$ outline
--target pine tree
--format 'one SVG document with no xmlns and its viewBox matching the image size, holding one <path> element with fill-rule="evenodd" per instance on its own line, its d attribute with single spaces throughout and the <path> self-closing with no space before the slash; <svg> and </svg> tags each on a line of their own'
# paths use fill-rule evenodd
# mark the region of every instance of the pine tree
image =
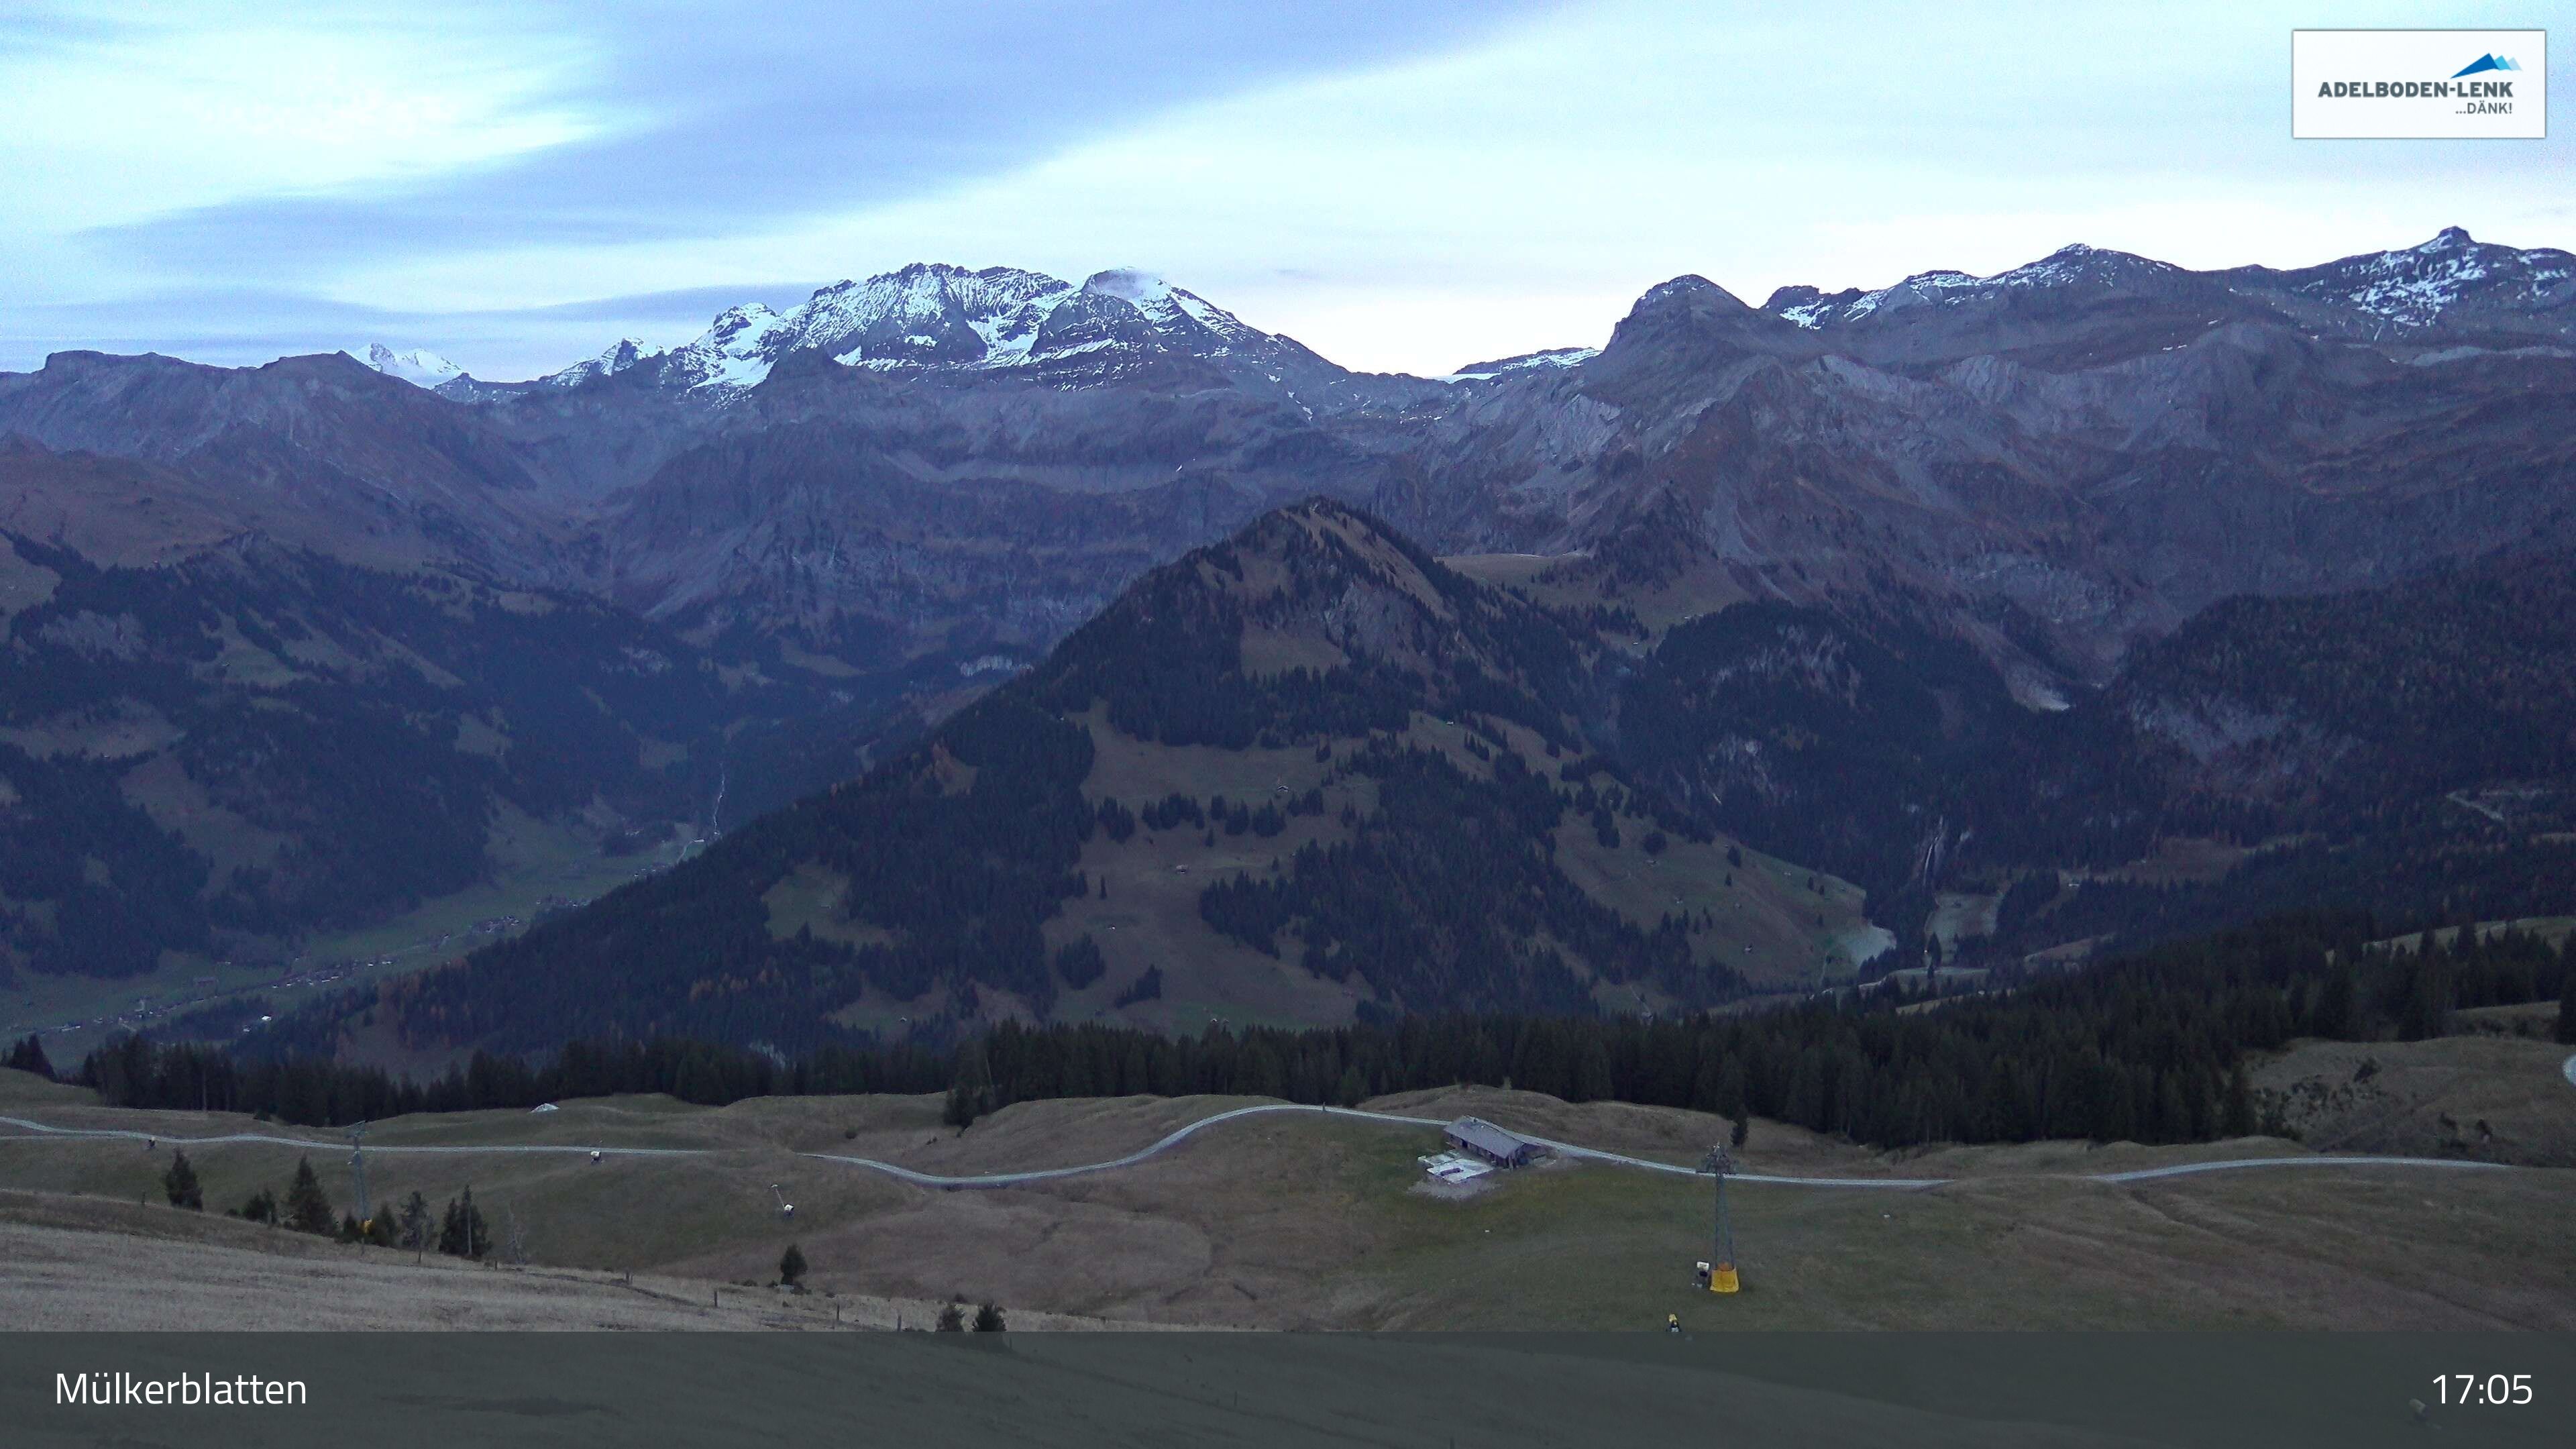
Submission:
<svg viewBox="0 0 2576 1449">
<path fill-rule="evenodd" d="M 2227 1084 L 2220 1135 L 2230 1138 L 2253 1136 L 2257 1128 L 2250 1080 L 2244 1061 L 2238 1059 Z"/>
<path fill-rule="evenodd" d="M 1739 1115 L 1734 1118 L 1729 1136 L 1731 1146 L 1736 1149 L 1742 1149 L 1747 1143 L 1749 1136 L 1749 1115 Z"/>
<path fill-rule="evenodd" d="M 1607 1046 L 1599 1035 L 1586 1032 L 1586 1039 L 1576 1056 L 1573 1086 L 1567 1100 L 1579 1102 L 1607 1100 L 1614 1092 Z"/>
<path fill-rule="evenodd" d="M 992 1083 L 983 1042 L 979 1039 L 967 1042 L 957 1053 L 957 1068 L 943 1111 L 943 1121 L 963 1131 L 976 1119 L 991 1109 Z"/>
<path fill-rule="evenodd" d="M 2402 1041 L 2421 1041 L 2440 1037 L 2448 1031 L 2452 999 L 2452 986 L 2448 964 L 2434 961 L 2429 944 L 2423 958 L 2415 966 L 2399 1025 L 2398 1037 Z"/>
<path fill-rule="evenodd" d="M 2355 1036 L 2355 1011 L 2356 985 L 2351 964 L 2345 962 L 2337 964 L 2319 987 L 2309 1025 L 2310 1035 L 2333 1040 L 2350 1040 Z"/>
<path fill-rule="evenodd" d="M 964 1330 L 965 1322 L 962 1299 L 952 1299 L 940 1312 L 935 1323 L 935 1332 L 959 1332 Z"/>
<path fill-rule="evenodd" d="M 29 1072 L 50 1080 L 54 1079 L 54 1071 L 37 1035 L 31 1032 L 26 1038 L 12 1045 L 5 1058 L 0 1058 L 0 1067 Z"/>
<path fill-rule="evenodd" d="M 2576 1044 L 2576 965 L 2571 965 L 2565 970 L 2555 1031 L 2556 1040 L 2562 1044 Z"/>
<path fill-rule="evenodd" d="M 337 1223 L 328 1199 L 308 1158 L 299 1158 L 298 1166 L 285 1200 L 285 1225 L 297 1231 L 326 1236 L 334 1232 Z"/>
<path fill-rule="evenodd" d="M 172 1163 L 163 1176 L 163 1183 L 168 1200 L 172 1206 L 201 1212 L 204 1206 L 202 1190 L 195 1171 L 183 1152 L 174 1152 Z"/>
<path fill-rule="evenodd" d="M 450 1200 L 443 1217 L 438 1242 L 439 1250 L 445 1254 L 479 1260 L 491 1250 L 491 1239 L 487 1223 L 479 1207 L 474 1203 L 470 1186 L 463 1190 L 460 1198 Z"/>
<path fill-rule="evenodd" d="M 972 1330 L 976 1332 L 1003 1332 L 1006 1328 L 1004 1317 L 996 1305 L 988 1301 L 979 1306 L 972 1323 Z"/>
<path fill-rule="evenodd" d="M 807 1261 L 797 1244 L 791 1243 L 784 1251 L 778 1265 L 779 1280 L 783 1285 L 793 1288 L 799 1286 L 802 1278 L 808 1269 Z"/>
</svg>

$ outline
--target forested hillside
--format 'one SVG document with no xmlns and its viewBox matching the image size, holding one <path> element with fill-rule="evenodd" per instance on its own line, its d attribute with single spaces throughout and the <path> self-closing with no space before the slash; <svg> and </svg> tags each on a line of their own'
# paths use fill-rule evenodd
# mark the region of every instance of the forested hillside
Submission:
<svg viewBox="0 0 2576 1449">
<path fill-rule="evenodd" d="M 2021 705 L 1970 641 L 1943 635 L 1898 608 L 1836 612 L 1771 603 L 1741 604 L 1671 629 L 1622 687 L 1621 755 L 1711 826 L 1851 878 L 1871 891 L 1873 917 L 1913 941 L 1938 891 L 1993 890 L 2037 872 L 2085 882 L 2045 916 L 2026 917 L 2003 944 L 2019 951 L 2108 934 L 2135 942 L 2252 919 L 2294 905 L 2508 916 L 2564 910 L 2571 903 L 2569 826 L 2576 823 L 2576 556 L 2512 555 L 2379 589 L 2313 598 L 2233 598 L 2132 654 L 2108 685 L 2055 709 Z M 2124 867 L 2174 841 L 2199 842 L 2233 868 L 2187 880 L 2144 879 Z"/>
<path fill-rule="evenodd" d="M 860 734 L 884 700 L 835 700 L 821 682 L 748 652 L 701 646 L 589 599 L 493 586 L 444 571 L 380 572 L 248 536 L 162 567 L 102 566 L 69 549 L 0 533 L 0 669 L 0 968 L 116 978 L 149 973 L 171 958 L 287 958 L 305 932 L 381 919 L 484 879 L 496 833 L 550 823 L 615 855 L 701 833 L 721 784 L 745 813 L 813 789 L 857 763 L 834 749 L 833 721 Z"/>
<path fill-rule="evenodd" d="M 2067 942 L 2139 945 L 2300 905 L 2381 906 L 2446 920 L 2559 910 L 2571 846 L 2558 840 L 2570 649 L 2565 559 L 2516 560 L 2406 585 L 2404 595 L 2235 605 L 2149 649 L 2108 689 L 2057 710 L 2019 701 L 1976 647 L 1893 610 L 1845 615 L 1749 602 L 1651 634 L 1630 614 L 1472 581 L 1357 511 L 1321 500 L 1273 515 L 1144 579 L 1049 657 L 879 768 L 732 834 L 701 859 L 443 970 L 275 1030 L 307 1048 L 537 1051 L 580 1036 L 684 1035 L 798 1051 L 851 1035 L 943 1033 L 1006 1021 L 1114 1021 L 1189 1030 L 1210 1020 L 1332 1024 L 1444 1011 L 1687 1011 L 1908 965 L 1938 899 L 2012 886 L 2012 907 L 1949 954 L 1988 967 Z M 2125 866 L 2179 838 L 2232 865 L 2177 880 L 2138 875 Z M 2205 737 L 2174 722 L 2260 711 L 2270 727 Z M 2411 701 L 2394 713 L 2359 700 L 2379 676 Z M 2449 698 L 2471 699 L 2436 728 L 2411 723 Z M 2331 751 L 2283 752 L 2287 738 L 2340 741 Z"/>
<path fill-rule="evenodd" d="M 1099 1016 L 1177 1027 L 1213 1017 L 1315 1022 L 1458 1009 L 1589 1011 L 1602 1004 L 1707 1006 L 1756 981 L 1851 971 L 1862 903 L 1851 887 L 1725 843 L 1586 746 L 1602 642 L 1588 622 L 1463 578 L 1361 513 L 1321 500 L 1267 516 L 1236 537 L 1151 574 L 1037 668 L 971 706 L 886 766 L 733 833 L 696 861 L 376 998 L 406 1043 L 536 1051 L 573 1036 L 672 1033 L 804 1048 L 833 1030 Z"/>
</svg>

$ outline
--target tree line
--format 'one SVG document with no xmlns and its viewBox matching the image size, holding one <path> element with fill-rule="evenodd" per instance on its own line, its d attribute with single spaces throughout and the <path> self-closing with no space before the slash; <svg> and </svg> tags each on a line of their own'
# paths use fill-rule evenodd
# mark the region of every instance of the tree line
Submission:
<svg viewBox="0 0 2576 1449">
<path fill-rule="evenodd" d="M 489 1227 L 468 1186 L 434 1219 L 424 1195 L 415 1189 L 401 1205 L 362 1204 L 358 1211 L 342 1211 L 335 1220 L 330 1199 L 308 1157 L 300 1157 L 284 1196 L 268 1185 L 251 1192 L 239 1205 L 225 1210 L 227 1216 L 345 1242 L 404 1247 L 481 1260 L 495 1249 Z M 206 1208 L 202 1184 L 184 1150 L 175 1150 L 161 1181 L 170 1206 L 201 1213 Z M 514 1245 L 509 1251 L 515 1259 L 520 1250 Z"/>
<path fill-rule="evenodd" d="M 2558 1000 L 2560 1039 L 2576 1041 L 2576 978 L 2568 949 L 2517 931 L 2426 936 L 2414 950 L 2369 946 L 2377 927 L 2365 913 L 2289 915 L 2081 970 L 1994 976 L 1986 993 L 1925 1004 L 1892 987 L 1767 1013 L 1658 1018 L 1467 1013 L 1318 1029 L 1212 1027 L 1193 1037 L 1101 1025 L 1002 1026 L 939 1051 L 906 1044 L 830 1047 L 795 1060 L 697 1042 L 571 1043 L 542 1064 L 486 1054 L 426 1085 L 314 1058 L 244 1064 L 213 1048 L 125 1039 L 91 1053 L 78 1077 L 117 1106 L 228 1108 L 319 1126 L 408 1112 L 524 1107 L 563 1097 L 658 1091 L 710 1106 L 760 1095 L 947 1092 L 947 1116 L 959 1126 L 1020 1101 L 1077 1097 L 1222 1094 L 1348 1105 L 1381 1094 L 1462 1084 L 1516 1087 L 1575 1101 L 1613 1100 L 1771 1118 L 1880 1147 L 2071 1138 L 2184 1143 L 2253 1132 L 2261 1127 L 2246 1058 L 2299 1037 L 2415 1040 L 2442 1034 L 2453 1012 L 2485 1005 Z"/>
</svg>

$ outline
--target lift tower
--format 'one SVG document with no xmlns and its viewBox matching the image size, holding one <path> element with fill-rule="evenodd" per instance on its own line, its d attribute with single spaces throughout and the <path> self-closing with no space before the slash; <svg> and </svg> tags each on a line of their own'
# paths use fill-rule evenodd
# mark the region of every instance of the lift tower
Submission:
<svg viewBox="0 0 2576 1449">
<path fill-rule="evenodd" d="M 369 1123 L 362 1121 L 349 1126 L 347 1134 L 352 1146 L 352 1159 L 356 1200 L 356 1216 L 362 1225 L 372 1222 L 374 1205 L 367 1192 L 362 1140 L 368 1131 Z"/>
<path fill-rule="evenodd" d="M 1721 1145 L 1711 1148 L 1699 1168 L 1712 1176 L 1715 1184 L 1712 1238 L 1712 1257 L 1706 1268 L 1706 1286 L 1711 1293 L 1731 1294 L 1739 1291 L 1740 1286 L 1725 1195 L 1726 1178 L 1735 1171 L 1735 1165 L 1727 1148 Z"/>
</svg>

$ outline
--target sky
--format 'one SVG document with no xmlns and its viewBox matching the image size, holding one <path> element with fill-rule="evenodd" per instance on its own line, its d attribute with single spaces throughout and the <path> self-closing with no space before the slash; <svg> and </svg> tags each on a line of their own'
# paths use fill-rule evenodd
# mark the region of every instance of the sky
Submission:
<svg viewBox="0 0 2576 1449">
<path fill-rule="evenodd" d="M 658 346 L 685 342 L 735 302 L 795 303 L 817 286 L 921 261 L 1024 266 L 1073 280 L 1112 266 L 1141 266 L 1352 368 L 1430 373 L 1549 346 L 1598 345 L 1648 286 L 1694 272 L 1757 304 L 1780 284 L 1878 287 L 1935 267 L 1991 274 L 2081 240 L 2196 267 L 2304 264 L 2421 241 L 2448 224 L 2512 245 L 2576 248 L 2576 120 L 2545 141 L 2292 141 L 2289 36 L 2298 25 L 2548 28 L 2576 47 L 2575 4 L 2262 4 L 1658 4 L 1621 0 L 1298 0 L 946 5 L 779 0 L 757 8 L 635 0 L 300 4 L 298 0 L 0 0 L 0 370 L 29 369 L 60 348 L 151 351 L 230 365 L 331 348 L 427 347 L 492 380 L 548 372 L 632 334 Z"/>
</svg>

